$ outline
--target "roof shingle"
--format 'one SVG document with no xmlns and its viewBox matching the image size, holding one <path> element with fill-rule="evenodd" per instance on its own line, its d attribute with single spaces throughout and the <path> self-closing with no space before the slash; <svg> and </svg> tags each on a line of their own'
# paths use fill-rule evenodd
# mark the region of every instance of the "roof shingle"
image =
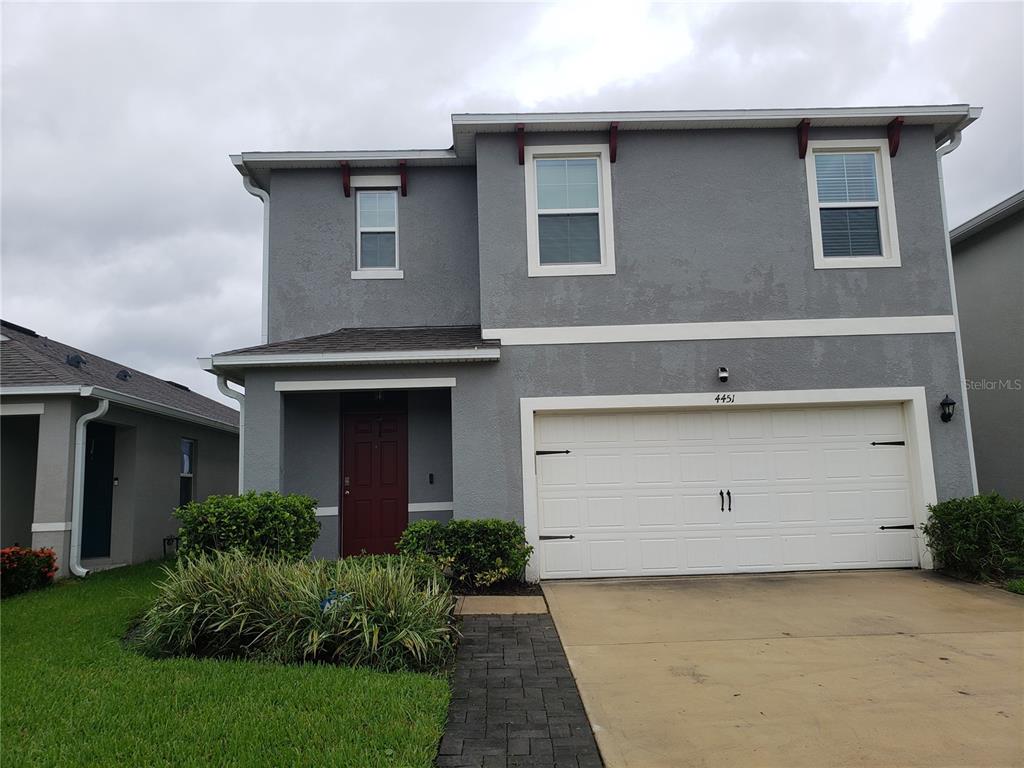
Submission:
<svg viewBox="0 0 1024 768">
<path fill-rule="evenodd" d="M 149 375 L 128 366 L 111 361 L 37 334 L 29 329 L 0 320 L 4 340 L 0 342 L 0 387 L 51 386 L 96 386 L 233 426 L 239 425 L 238 411 L 189 390 L 182 385 L 169 382 Z M 78 355 L 84 360 L 79 367 L 68 364 L 68 357 Z M 127 371 L 130 375 L 126 378 L 118 378 L 119 371 Z"/>
<path fill-rule="evenodd" d="M 239 355 L 264 355 L 287 354 L 433 350 L 460 350 L 498 348 L 501 344 L 495 340 L 482 339 L 480 326 L 424 326 L 418 327 L 375 328 L 345 328 L 322 334 L 232 350 L 220 353 L 214 356 Z"/>
</svg>

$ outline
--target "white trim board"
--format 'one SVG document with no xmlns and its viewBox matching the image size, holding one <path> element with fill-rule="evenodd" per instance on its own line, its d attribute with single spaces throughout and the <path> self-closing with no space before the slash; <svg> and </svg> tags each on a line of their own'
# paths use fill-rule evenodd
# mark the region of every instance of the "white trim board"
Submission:
<svg viewBox="0 0 1024 768">
<path fill-rule="evenodd" d="M 482 336 L 488 339 L 497 339 L 506 346 L 526 345 L 573 344 L 772 338 L 954 333 L 955 323 L 952 315 L 927 315 L 920 316 L 804 319 L 617 325 L 507 328 L 483 329 Z"/>
<path fill-rule="evenodd" d="M 49 523 L 32 523 L 31 528 L 31 532 L 35 533 L 50 532 L 61 532 L 71 530 L 71 522 L 51 522 Z"/>
<path fill-rule="evenodd" d="M 426 502 L 408 503 L 408 510 L 410 513 L 441 512 L 450 512 L 454 510 L 454 505 L 453 501 L 446 501 L 442 502 Z"/>
<path fill-rule="evenodd" d="M 0 416 L 10 416 L 39 415 L 44 413 L 45 407 L 43 403 L 0 403 Z"/>
<path fill-rule="evenodd" d="M 539 530 L 535 442 L 535 421 L 537 413 L 615 410 L 680 410 L 684 409 L 725 410 L 766 407 L 876 404 L 881 403 L 902 403 L 904 407 L 912 478 L 912 500 L 915 524 L 924 523 L 927 517 L 927 506 L 937 501 L 928 416 L 929 412 L 925 389 L 921 387 L 895 387 L 891 388 L 866 388 L 729 392 L 735 395 L 735 402 L 730 404 L 715 403 L 718 392 L 694 393 L 542 397 L 520 398 L 520 417 L 522 461 L 524 525 L 527 541 L 539 552 Z M 926 569 L 934 567 L 931 556 L 922 535 L 917 540 L 920 566 Z M 541 571 L 532 559 L 526 570 L 527 580 L 539 581 Z"/>
<path fill-rule="evenodd" d="M 408 512 L 413 513 L 438 512 L 448 512 L 453 511 L 454 505 L 452 501 L 445 501 L 441 502 L 430 502 L 408 503 Z M 316 517 L 335 517 L 339 515 L 339 507 L 335 506 L 333 507 L 318 507 L 316 511 Z"/>
<path fill-rule="evenodd" d="M 409 379 L 379 379 L 304 381 L 275 381 L 275 390 L 281 392 L 318 391 L 345 391 L 395 389 L 421 389 L 452 388 L 456 386 L 456 378 L 413 378 Z"/>
</svg>

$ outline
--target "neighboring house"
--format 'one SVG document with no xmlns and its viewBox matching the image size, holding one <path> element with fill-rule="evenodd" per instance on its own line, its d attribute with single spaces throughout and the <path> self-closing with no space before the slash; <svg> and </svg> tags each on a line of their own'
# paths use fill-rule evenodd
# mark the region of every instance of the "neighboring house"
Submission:
<svg viewBox="0 0 1024 768">
<path fill-rule="evenodd" d="M 1011 498 L 1024 498 L 1024 190 L 951 230 L 953 262 L 963 344 L 968 393 L 971 410 L 979 487 L 984 492 L 995 490 Z"/>
<path fill-rule="evenodd" d="M 245 153 L 232 158 L 249 192 L 265 201 L 263 345 L 216 354 L 202 363 L 220 382 L 244 384 L 244 487 L 309 493 L 319 499 L 323 532 L 313 552 L 321 556 L 388 551 L 411 520 L 493 517 L 522 521 L 535 550 L 528 576 L 545 578 L 913 566 L 930 564 L 917 525 L 935 499 L 971 494 L 975 483 L 951 289 L 949 255 L 938 158 L 954 148 L 980 109 L 956 106 L 694 112 L 453 115 L 454 147 L 444 150 Z M 945 396 L 959 403 L 948 424 L 939 418 Z"/>
<path fill-rule="evenodd" d="M 160 379 L 37 334 L 32 330 L 3 321 L 0 327 L 0 488 L 0 544 L 54 548 L 62 575 L 154 559 L 163 554 L 165 537 L 176 535 L 178 525 L 171 512 L 181 504 L 213 494 L 234 493 L 238 487 L 238 412 L 193 392 L 181 384 Z"/>
</svg>

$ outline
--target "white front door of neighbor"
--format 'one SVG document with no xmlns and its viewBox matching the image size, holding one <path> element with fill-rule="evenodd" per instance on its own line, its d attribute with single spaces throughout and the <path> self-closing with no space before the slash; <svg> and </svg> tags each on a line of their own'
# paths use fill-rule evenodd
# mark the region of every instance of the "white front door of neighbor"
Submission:
<svg viewBox="0 0 1024 768">
<path fill-rule="evenodd" d="M 542 578 L 563 578 L 896 567 L 913 567 L 919 563 L 913 525 L 911 483 L 903 408 L 898 404 L 744 410 L 611 411 L 537 414 L 535 425 L 539 541 L 536 556 Z"/>
</svg>

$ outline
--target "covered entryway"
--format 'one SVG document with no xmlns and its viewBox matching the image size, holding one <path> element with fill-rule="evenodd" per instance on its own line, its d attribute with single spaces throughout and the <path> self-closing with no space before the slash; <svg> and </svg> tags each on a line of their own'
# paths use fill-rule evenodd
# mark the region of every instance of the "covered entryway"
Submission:
<svg viewBox="0 0 1024 768">
<path fill-rule="evenodd" d="M 546 582 L 545 595 L 607 768 L 732 768 L 795 768 L 900 766 L 904 768 L 1019 766 L 1024 758 L 1024 661 L 1024 598 L 986 586 L 967 584 L 923 571 L 893 570 Z"/>
<path fill-rule="evenodd" d="M 903 402 L 828 405 L 667 409 L 641 408 L 536 412 L 534 426 L 536 572 L 543 579 L 564 578 L 841 569 L 918 566 L 919 551 L 914 509 L 919 493 L 912 454 L 913 432 Z"/>
</svg>

